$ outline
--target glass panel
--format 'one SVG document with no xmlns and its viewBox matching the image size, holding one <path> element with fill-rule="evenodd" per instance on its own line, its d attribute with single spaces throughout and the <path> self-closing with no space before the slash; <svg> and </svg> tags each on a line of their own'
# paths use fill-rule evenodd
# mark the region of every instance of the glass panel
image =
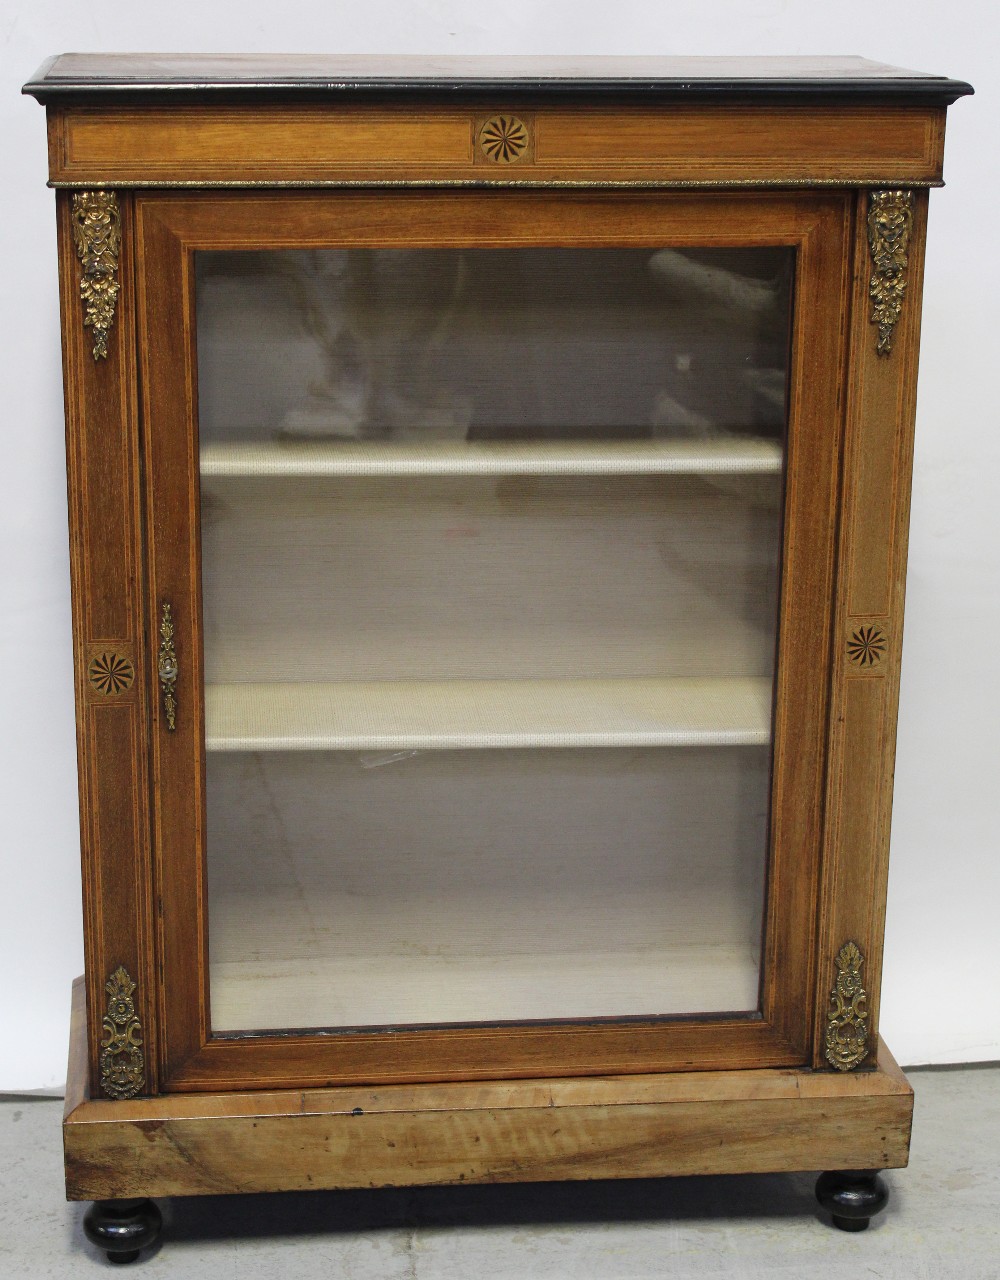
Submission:
<svg viewBox="0 0 1000 1280">
<path fill-rule="evenodd" d="M 212 1017 L 216 1030 L 653 1014 L 756 1008 L 768 761 L 760 748 L 572 749 L 381 752 L 318 751 L 210 753 Z"/>
<path fill-rule="evenodd" d="M 439 441 L 657 438 L 780 432 L 783 427 L 791 253 L 780 249 L 700 251 L 538 250 L 374 250 L 202 253 L 197 256 L 201 426 L 204 441 Z"/>
<path fill-rule="evenodd" d="M 457 250 L 198 253 L 197 278 L 212 1027 L 218 1031 L 756 1011 L 764 894 L 793 251 L 784 249 Z"/>
</svg>

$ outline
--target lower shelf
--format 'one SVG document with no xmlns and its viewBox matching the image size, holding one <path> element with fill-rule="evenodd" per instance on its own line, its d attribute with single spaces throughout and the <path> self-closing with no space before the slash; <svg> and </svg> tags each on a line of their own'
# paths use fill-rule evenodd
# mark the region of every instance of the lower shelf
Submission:
<svg viewBox="0 0 1000 1280">
<path fill-rule="evenodd" d="M 88 1094 L 83 980 L 76 983 L 64 1131 L 67 1197 L 76 1200 L 390 1186 L 653 1177 L 675 1175 L 902 1167 L 907 1164 L 913 1096 L 905 1078 L 881 1042 L 876 1069 L 851 1074 L 791 1069 L 691 1072 L 582 1079 L 538 1080 L 175 1095 L 120 1101 L 92 1100 Z"/>
<path fill-rule="evenodd" d="M 206 688 L 206 747 L 215 751 L 337 750 L 361 751 L 488 748 L 764 745 L 769 741 L 772 682 L 767 677 L 693 678 L 624 678 L 597 680 L 490 680 L 264 683 L 209 684 Z"/>
<path fill-rule="evenodd" d="M 759 958 L 756 949 L 750 946 L 649 947 L 644 951 L 622 948 L 612 953 L 585 950 L 504 952 L 493 954 L 447 954 L 369 955 L 211 964 L 211 1023 L 217 1032 L 356 1025 L 367 1026 L 539 1019 L 650 1016 L 719 1011 L 754 1011 L 758 1005 Z"/>
</svg>

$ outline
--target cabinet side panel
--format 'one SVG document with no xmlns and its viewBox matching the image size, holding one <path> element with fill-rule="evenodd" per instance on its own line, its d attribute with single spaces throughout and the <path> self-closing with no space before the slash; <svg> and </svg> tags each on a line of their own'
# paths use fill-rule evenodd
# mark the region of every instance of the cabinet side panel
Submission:
<svg viewBox="0 0 1000 1280">
<path fill-rule="evenodd" d="M 830 759 L 814 1062 L 825 1067 L 825 1035 L 839 950 L 849 941 L 856 942 L 864 959 L 860 978 L 868 996 L 867 1043 L 873 1049 L 877 1038 L 902 629 L 927 193 L 913 192 L 912 227 L 906 251 L 905 293 L 888 354 L 878 352 L 879 326 L 873 320 L 872 281 L 875 268 L 869 242 L 867 193 L 858 196 L 847 427 L 834 644 Z"/>
<path fill-rule="evenodd" d="M 120 199 L 121 244 L 117 266 L 119 290 L 107 336 L 107 357 L 94 357 L 95 327 L 85 324 L 86 313 L 81 294 L 82 265 L 74 243 L 72 196 L 59 193 L 58 222 L 67 440 L 68 483 L 84 905 L 89 1064 L 92 1093 L 101 1096 L 100 1049 L 109 978 L 121 966 L 135 985 L 134 1000 L 144 1042 L 145 1070 L 141 1092 L 155 1092 L 154 965 L 150 942 L 151 897 L 146 756 L 146 650 L 141 611 L 143 568 L 138 482 L 139 452 L 132 286 L 132 213 L 130 197 Z"/>
</svg>

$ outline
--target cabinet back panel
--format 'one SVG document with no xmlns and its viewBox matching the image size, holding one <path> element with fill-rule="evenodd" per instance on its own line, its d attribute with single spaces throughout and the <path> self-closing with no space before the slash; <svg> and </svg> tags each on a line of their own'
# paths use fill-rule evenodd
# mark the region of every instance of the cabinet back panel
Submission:
<svg viewBox="0 0 1000 1280">
<path fill-rule="evenodd" d="M 207 681 L 215 682 L 481 678 L 588 678 L 649 675 L 770 675 L 773 669 L 780 542 L 780 476 L 697 479 L 662 477 L 463 477 L 426 480 L 370 479 L 231 482 L 203 488 L 203 593 Z"/>
</svg>

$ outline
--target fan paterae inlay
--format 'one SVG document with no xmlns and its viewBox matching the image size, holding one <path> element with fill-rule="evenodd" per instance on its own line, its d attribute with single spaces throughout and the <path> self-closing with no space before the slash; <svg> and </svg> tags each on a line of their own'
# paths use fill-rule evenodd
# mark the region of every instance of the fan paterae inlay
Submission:
<svg viewBox="0 0 1000 1280">
<path fill-rule="evenodd" d="M 523 121 L 515 116 L 501 116 L 492 117 L 481 128 L 479 138 L 482 151 L 487 158 L 497 163 L 510 163 L 520 158 L 526 150 L 528 143 L 528 130 Z"/>
<path fill-rule="evenodd" d="M 851 633 L 847 646 L 848 657 L 853 664 L 862 668 L 869 668 L 879 665 L 887 651 L 888 643 L 885 632 L 876 625 L 865 625 L 856 629 Z"/>
<path fill-rule="evenodd" d="M 120 694 L 130 688 L 134 679 L 134 668 L 131 661 L 119 654 L 112 652 L 104 652 L 93 657 L 88 667 L 88 676 L 91 686 L 106 697 Z"/>
</svg>

